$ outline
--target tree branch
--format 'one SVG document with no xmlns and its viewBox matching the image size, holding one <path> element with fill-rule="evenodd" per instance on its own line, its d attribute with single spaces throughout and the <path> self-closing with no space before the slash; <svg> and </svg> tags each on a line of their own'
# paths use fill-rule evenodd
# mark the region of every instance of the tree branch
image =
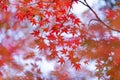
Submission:
<svg viewBox="0 0 120 80">
<path fill-rule="evenodd" d="M 86 0 L 84 0 L 84 2 L 80 0 L 81 1 L 77 0 L 85 6 L 89 8 L 93 13 L 97 19 L 95 20 L 100 22 L 109 29 L 117 32 L 120 32 L 120 30 L 119 30 L 112 28 L 101 20 L 98 16 L 96 12 L 90 7 Z M 91 21 L 96 19 L 91 19 L 93 20 L 90 20 L 89 25 Z"/>
</svg>

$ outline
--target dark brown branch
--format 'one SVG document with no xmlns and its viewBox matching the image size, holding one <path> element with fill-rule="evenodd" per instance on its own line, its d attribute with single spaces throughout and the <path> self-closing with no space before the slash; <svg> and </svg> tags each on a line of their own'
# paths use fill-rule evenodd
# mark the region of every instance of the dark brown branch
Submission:
<svg viewBox="0 0 120 80">
<path fill-rule="evenodd" d="M 84 2 L 78 0 L 78 1 L 90 9 L 93 13 L 97 19 L 96 21 L 99 21 L 100 22 L 109 29 L 115 31 L 120 32 L 120 30 L 114 29 L 112 28 L 101 20 L 98 16 L 96 12 L 90 7 L 86 0 L 84 0 Z M 96 19 L 92 19 L 94 20 Z M 91 22 L 91 21 L 90 20 L 90 22 Z M 90 24 L 90 23 L 89 22 L 89 24 Z"/>
</svg>

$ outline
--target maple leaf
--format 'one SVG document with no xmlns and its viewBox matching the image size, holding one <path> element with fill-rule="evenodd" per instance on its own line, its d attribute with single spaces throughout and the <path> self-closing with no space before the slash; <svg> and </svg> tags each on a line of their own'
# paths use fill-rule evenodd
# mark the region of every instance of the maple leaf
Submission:
<svg viewBox="0 0 120 80">
<path fill-rule="evenodd" d="M 33 13 L 29 10 L 25 12 L 27 13 L 24 15 L 26 18 L 32 17 L 30 16 L 33 16 Z"/>
<path fill-rule="evenodd" d="M 70 60 L 74 57 L 71 55 L 67 55 L 69 61 Z"/>
<path fill-rule="evenodd" d="M 48 40 L 56 40 L 56 36 L 55 38 L 54 34 L 51 34 L 47 36 Z"/>
<path fill-rule="evenodd" d="M 106 11 L 106 16 L 107 18 L 111 18 L 115 17 L 116 14 L 115 11 L 109 9 L 109 10 Z"/>
<path fill-rule="evenodd" d="M 55 24 L 52 28 L 52 33 L 54 33 L 58 34 L 60 32 L 59 29 L 61 26 L 62 28 L 62 24 Z"/>
<path fill-rule="evenodd" d="M 71 5 L 72 2 L 69 0 L 70 1 L 65 1 L 64 3 L 67 9 L 72 6 Z"/>
<path fill-rule="evenodd" d="M 37 7 L 42 8 L 44 7 L 43 3 L 39 3 L 38 2 Z"/>
<path fill-rule="evenodd" d="M 69 14 L 68 17 L 72 19 L 75 19 L 75 16 L 73 14 Z"/>
<path fill-rule="evenodd" d="M 34 37 L 40 36 L 39 35 L 40 31 L 38 30 L 34 30 L 31 34 L 35 36 Z"/>
<path fill-rule="evenodd" d="M 30 21 L 32 24 L 32 25 L 36 25 L 37 23 L 35 19 L 31 18 Z"/>
<path fill-rule="evenodd" d="M 73 66 L 76 70 L 80 70 L 80 64 L 78 63 L 74 63 Z"/>
<path fill-rule="evenodd" d="M 60 51 L 63 53 L 61 54 L 66 54 L 67 53 L 67 49 L 62 48 L 64 49 Z"/>
<path fill-rule="evenodd" d="M 39 24 L 41 28 L 45 23 L 44 21 L 40 21 Z"/>
<path fill-rule="evenodd" d="M 38 45 L 38 49 L 40 50 L 44 49 L 44 50 L 48 49 L 49 46 L 45 43 L 45 38 L 44 38 L 40 36 L 37 37 Z"/>
<path fill-rule="evenodd" d="M 40 41 L 38 46 L 39 50 L 45 49 L 44 50 L 48 48 L 48 46 L 42 41 Z"/>
<path fill-rule="evenodd" d="M 80 43 L 80 39 L 79 38 L 75 38 L 77 39 L 73 40 L 73 43 L 78 46 Z"/>
<path fill-rule="evenodd" d="M 66 13 L 66 10 L 64 9 L 62 9 L 58 11 L 61 13 L 64 14 Z"/>
<path fill-rule="evenodd" d="M 80 22 L 81 22 L 79 18 L 78 18 L 73 21 L 74 23 L 74 25 L 78 25 L 79 27 Z"/>
<path fill-rule="evenodd" d="M 52 42 L 49 42 L 50 46 L 50 50 L 54 50 L 56 48 L 56 44 Z"/>
<path fill-rule="evenodd" d="M 64 61 L 63 57 L 59 57 L 58 63 L 62 64 L 65 63 L 65 59 Z"/>
<path fill-rule="evenodd" d="M 71 41 L 67 41 L 65 42 L 68 47 L 71 47 L 73 45 Z"/>
<path fill-rule="evenodd" d="M 69 55 L 67 55 L 69 61 L 70 60 L 71 61 L 73 59 L 74 55 L 74 51 L 69 51 Z"/>
<path fill-rule="evenodd" d="M 80 59 L 76 57 L 77 58 L 72 58 L 71 61 L 72 64 L 76 64 L 75 63 L 80 61 Z"/>
<path fill-rule="evenodd" d="M 61 18 L 58 18 L 57 16 L 56 21 L 57 22 L 61 22 Z"/>
<path fill-rule="evenodd" d="M 45 11 L 45 13 L 49 18 L 52 14 L 52 13 L 48 11 Z"/>
<path fill-rule="evenodd" d="M 72 49 L 76 49 L 78 46 L 77 45 L 73 45 L 72 48 Z"/>
<path fill-rule="evenodd" d="M 1 8 L 6 11 L 7 11 L 7 7 L 8 9 L 7 5 L 3 4 L 0 5 L 2 5 Z"/>
<path fill-rule="evenodd" d="M 62 32 L 68 33 L 68 28 L 64 28 L 63 27 Z"/>
<path fill-rule="evenodd" d="M 73 28 L 72 28 L 71 32 L 73 36 L 77 33 L 76 30 L 77 32 L 77 28 L 75 27 Z"/>
<path fill-rule="evenodd" d="M 53 50 L 50 55 L 50 57 L 54 58 L 58 56 L 57 51 Z"/>
<path fill-rule="evenodd" d="M 58 43 L 56 44 L 63 46 L 64 45 L 64 41 L 63 36 L 57 35 L 58 39 Z"/>
<path fill-rule="evenodd" d="M 48 32 L 50 30 L 48 28 L 44 28 L 43 30 L 44 32 Z"/>
<path fill-rule="evenodd" d="M 65 15 L 61 17 L 61 20 L 67 21 L 68 20 L 66 16 Z"/>
<path fill-rule="evenodd" d="M 24 14 L 21 12 L 20 12 L 16 14 L 17 19 L 21 21 L 24 19 Z"/>
</svg>

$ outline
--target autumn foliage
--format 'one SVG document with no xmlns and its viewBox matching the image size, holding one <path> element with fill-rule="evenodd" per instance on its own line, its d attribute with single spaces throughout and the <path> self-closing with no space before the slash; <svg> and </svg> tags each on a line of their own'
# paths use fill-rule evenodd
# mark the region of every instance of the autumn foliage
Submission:
<svg viewBox="0 0 120 80">
<path fill-rule="evenodd" d="M 113 9 L 106 7 L 101 7 L 99 10 L 105 18 L 101 19 L 94 10 L 94 6 L 93 8 L 88 5 L 87 0 L 83 0 L 83 2 L 80 0 L 0 0 L 0 57 L 0 80 L 57 80 L 87 80 L 86 76 L 78 77 L 80 74 L 76 76 L 70 76 L 80 72 L 85 73 L 90 77 L 97 77 L 96 80 L 120 80 L 120 51 L 120 27 L 119 23 L 120 21 L 120 17 L 119 2 L 116 3 L 117 8 Z M 53 71 L 48 75 L 51 77 L 45 77 L 39 65 L 41 62 L 42 64 L 43 56 L 47 62 L 55 61 L 55 67 Z M 90 9 L 82 13 L 82 18 L 77 17 L 71 10 L 73 9 L 73 4 L 78 4 L 81 3 Z M 84 66 L 88 66 L 94 62 L 95 70 L 91 71 Z M 75 73 L 73 74 L 69 72 L 69 69 L 73 70 Z"/>
</svg>

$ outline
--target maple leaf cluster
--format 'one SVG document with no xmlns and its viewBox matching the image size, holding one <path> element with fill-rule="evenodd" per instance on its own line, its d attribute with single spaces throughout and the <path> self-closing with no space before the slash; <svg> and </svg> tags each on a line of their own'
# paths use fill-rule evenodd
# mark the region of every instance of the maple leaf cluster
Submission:
<svg viewBox="0 0 120 80">
<path fill-rule="evenodd" d="M 34 25 L 38 26 L 39 28 L 35 30 L 31 33 L 35 38 L 38 42 L 37 42 L 39 50 L 42 51 L 44 50 L 44 53 L 46 53 L 46 51 L 49 51 L 48 55 L 49 55 L 48 59 L 53 59 L 58 58 L 58 63 L 64 64 L 66 62 L 65 58 L 69 58 L 68 59 L 71 63 L 77 70 L 80 69 L 80 65 L 79 61 L 80 61 L 79 57 L 76 57 L 75 58 L 75 54 L 71 53 L 72 49 L 74 52 L 80 45 L 81 39 L 80 30 L 82 31 L 82 29 L 80 29 L 81 24 L 82 23 L 79 18 L 78 18 L 73 14 L 69 11 L 72 7 L 72 5 L 73 1 L 67 0 L 63 1 L 59 0 L 57 1 L 53 1 L 45 2 L 47 1 L 38 2 L 34 2 L 33 4 L 35 3 L 34 7 L 31 2 L 31 6 L 29 7 L 24 8 L 25 11 L 23 12 L 20 8 L 16 16 L 18 20 L 23 20 L 27 19 Z M 69 38 L 63 35 L 69 35 L 69 34 L 73 35 Z M 26 3 L 22 2 L 21 4 L 23 5 L 27 5 Z M 30 14 L 31 15 L 27 15 L 26 12 L 28 12 L 28 9 Z M 56 49 L 60 47 L 61 47 L 61 50 L 58 50 Z M 78 58 L 78 60 L 74 60 L 77 59 Z M 61 6 L 64 5 L 66 6 Z M 26 17 L 25 15 L 26 13 Z M 36 16 L 33 16 L 34 15 Z"/>
<path fill-rule="evenodd" d="M 110 76 L 110 80 L 119 80 L 120 78 L 119 72 L 120 60 L 119 52 L 120 48 L 120 41 L 118 35 L 117 37 L 113 35 L 113 31 L 107 29 L 101 20 L 93 10 L 87 3 L 86 0 L 83 0 L 86 2 L 84 3 L 78 0 L 21 0 L 12 2 L 8 0 L 1 0 L 0 3 L 0 31 L 1 33 L 4 25 L 6 32 L 10 33 L 9 29 L 11 29 L 17 36 L 17 31 L 19 30 L 23 31 L 25 35 L 27 38 L 25 39 L 24 37 L 20 37 L 18 41 L 17 42 L 16 36 L 14 40 L 13 37 L 15 36 L 11 36 L 6 33 L 7 37 L 8 38 L 4 39 L 0 46 L 0 55 L 2 58 L 2 60 L 0 60 L 0 66 L 3 66 L 6 62 L 11 67 L 20 69 L 20 71 L 21 71 L 25 70 L 19 66 L 21 65 L 14 63 L 16 62 L 12 62 L 14 53 L 20 53 L 19 50 L 25 51 L 27 50 L 22 48 L 29 47 L 36 47 L 32 45 L 36 45 L 37 47 L 39 55 L 44 55 L 48 62 L 49 61 L 55 60 L 57 64 L 60 64 L 60 68 L 62 66 L 65 70 L 65 66 L 70 64 L 76 71 L 78 70 L 82 70 L 82 65 L 89 65 L 89 62 L 93 60 L 96 64 L 95 65 L 96 69 L 94 70 L 96 71 L 95 75 L 99 78 L 106 78 L 106 76 Z M 75 3 L 79 4 L 78 3 L 80 2 L 92 10 L 95 14 L 100 22 L 95 22 L 97 23 L 90 25 L 86 25 L 87 20 L 84 24 L 79 18 L 73 14 L 71 10 L 73 7 L 72 5 Z M 24 60 L 31 59 L 35 59 L 35 62 L 30 64 L 32 67 L 31 72 L 29 71 L 23 72 L 25 73 L 27 77 L 16 76 L 15 79 L 20 80 L 20 79 L 25 80 L 27 79 L 32 80 L 34 79 L 34 73 L 41 74 L 42 74 L 40 69 L 38 66 L 37 61 L 42 61 L 42 59 L 38 55 L 36 59 L 36 54 L 32 52 L 25 53 L 27 54 L 23 56 Z M 111 29 L 119 29 L 120 13 L 119 9 L 114 10 L 110 9 L 109 9 L 102 11 L 105 15 L 106 19 L 109 23 Z M 50 73 L 53 74 L 58 77 L 58 79 L 62 80 L 63 79 L 69 79 L 68 73 L 64 71 L 62 73 L 61 69 L 56 69 L 55 73 Z M 29 36 L 28 37 L 28 32 L 23 29 L 26 28 L 26 23 L 24 22 L 28 22 L 27 28 L 33 26 L 34 30 L 30 34 L 34 36 L 33 37 Z M 83 15 L 89 16 L 86 18 L 91 18 L 91 15 L 88 10 L 88 12 Z M 15 6 L 15 10 L 10 8 L 11 6 Z M 34 43 L 30 40 L 34 37 Z M 0 70 L 0 77 L 2 76 L 2 72 Z M 41 77 L 36 78 L 41 80 Z M 25 27 L 21 26 L 24 25 L 25 23 Z M 119 2 L 116 4 L 119 5 Z M 7 41 L 11 41 L 12 42 L 7 42 Z M 81 64 L 82 62 L 83 60 L 83 64 Z M 15 65 L 15 67 L 12 66 Z"/>
</svg>

